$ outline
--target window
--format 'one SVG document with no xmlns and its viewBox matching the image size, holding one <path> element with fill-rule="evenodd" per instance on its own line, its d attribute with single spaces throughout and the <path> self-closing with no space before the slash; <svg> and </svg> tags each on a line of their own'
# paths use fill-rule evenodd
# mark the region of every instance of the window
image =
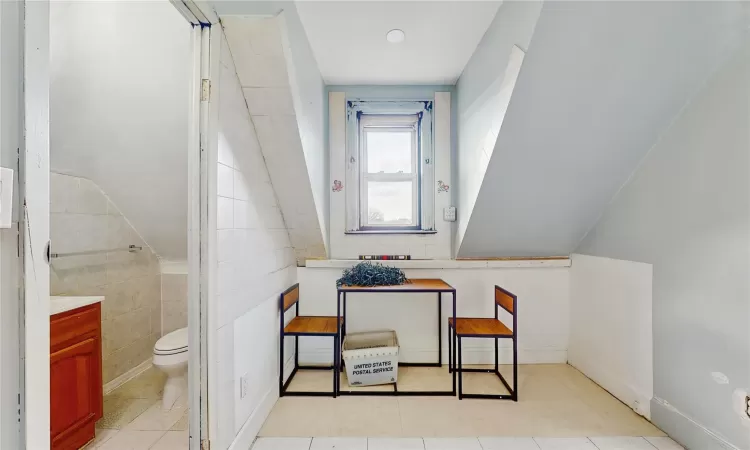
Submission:
<svg viewBox="0 0 750 450">
<path fill-rule="evenodd" d="M 347 151 L 349 161 L 347 173 L 349 186 L 357 186 L 357 191 L 347 196 L 347 232 L 415 232 L 434 231 L 434 198 L 432 194 L 433 179 L 431 108 L 432 102 L 349 102 L 348 146 Z"/>
</svg>

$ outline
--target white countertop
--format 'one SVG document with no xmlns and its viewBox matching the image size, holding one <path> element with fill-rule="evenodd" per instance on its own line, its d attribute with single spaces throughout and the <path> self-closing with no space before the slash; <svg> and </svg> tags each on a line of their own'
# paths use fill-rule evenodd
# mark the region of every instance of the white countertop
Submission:
<svg viewBox="0 0 750 450">
<path fill-rule="evenodd" d="M 50 316 L 65 312 L 78 308 L 86 306 L 103 301 L 105 297 L 103 296 L 50 296 Z"/>
</svg>

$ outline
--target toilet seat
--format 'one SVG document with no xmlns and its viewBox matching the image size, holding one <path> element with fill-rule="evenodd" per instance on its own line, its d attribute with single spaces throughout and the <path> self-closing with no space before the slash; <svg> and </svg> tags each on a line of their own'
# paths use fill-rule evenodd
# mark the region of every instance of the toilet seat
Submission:
<svg viewBox="0 0 750 450">
<path fill-rule="evenodd" d="M 154 355 L 174 355 L 188 352 L 188 332 L 187 328 L 182 328 L 177 330 L 176 330 L 169 333 L 160 338 L 156 343 L 153 350 Z"/>
</svg>

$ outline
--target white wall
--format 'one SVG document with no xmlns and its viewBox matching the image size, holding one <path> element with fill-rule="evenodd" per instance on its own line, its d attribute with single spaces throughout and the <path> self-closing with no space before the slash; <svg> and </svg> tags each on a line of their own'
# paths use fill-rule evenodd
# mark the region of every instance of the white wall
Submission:
<svg viewBox="0 0 750 450">
<path fill-rule="evenodd" d="M 278 295 L 297 280 L 294 253 L 275 198 L 274 192 L 229 49 L 222 33 L 217 33 L 221 40 L 220 79 L 215 81 L 213 94 L 218 96 L 218 162 L 209 178 L 216 180 L 215 215 L 216 232 L 215 303 L 210 309 L 209 326 L 216 330 L 215 355 L 209 356 L 218 380 L 211 414 L 216 414 L 217 434 L 211 438 L 217 449 L 238 448 L 247 450 L 278 396 Z M 243 375 L 248 377 L 250 390 L 245 398 L 240 398 L 240 379 Z"/>
<path fill-rule="evenodd" d="M 451 92 L 443 92 L 430 88 L 414 89 L 407 96 L 387 97 L 394 88 L 382 87 L 371 87 L 367 89 L 352 87 L 333 87 L 342 91 L 329 91 L 328 110 L 330 165 L 330 185 L 328 189 L 330 197 L 330 259 L 356 259 L 361 255 L 399 255 L 410 254 L 413 259 L 448 259 L 452 258 L 453 224 L 443 220 L 443 209 L 453 204 L 450 190 L 452 167 L 452 125 Z M 435 168 L 434 204 L 435 212 L 435 234 L 392 234 L 378 235 L 346 234 L 346 198 L 345 190 L 358 188 L 346 185 L 346 102 L 350 100 L 365 100 L 384 99 L 394 100 L 433 100 L 433 133 Z M 341 191 L 332 191 L 333 180 L 339 180 L 345 183 Z M 449 186 L 448 192 L 438 192 L 438 180 Z M 429 90 L 428 94 L 421 93 L 422 90 Z"/>
<path fill-rule="evenodd" d="M 465 262 L 463 268 L 445 269 L 404 269 L 408 278 L 441 278 L 457 289 L 457 315 L 467 317 L 493 317 L 494 285 L 499 285 L 518 295 L 519 363 L 567 363 L 569 325 L 569 267 L 529 268 L 478 268 L 470 262 Z M 402 360 L 412 362 L 432 362 L 437 360 L 437 294 L 349 294 L 347 298 L 347 332 L 381 329 L 394 329 L 398 333 Z M 342 268 L 298 268 L 300 287 L 300 315 L 336 315 L 336 279 L 341 277 Z M 300 341 L 300 362 L 322 362 L 331 360 L 331 340 L 308 338 Z M 469 340 L 464 345 L 464 358 L 467 363 L 492 363 L 493 344 L 491 340 Z M 450 295 L 444 294 L 441 329 L 443 333 L 443 362 L 447 365 L 447 318 L 453 313 Z M 501 342 L 500 361 L 506 364 L 512 362 L 511 342 Z"/>
<path fill-rule="evenodd" d="M 570 254 L 650 148 L 687 101 L 740 44 L 747 35 L 747 2 L 705 2 L 551 1 L 543 3 L 513 96 L 459 251 L 458 256 L 541 256 Z"/>
<path fill-rule="evenodd" d="M 578 253 L 645 262 L 653 265 L 654 401 L 650 409 L 654 423 L 690 449 L 750 448 L 750 434 L 733 411 L 732 390 L 750 388 L 750 286 L 747 282 L 750 266 L 750 140 L 746 127 L 750 120 L 750 46 L 745 46 L 690 102 L 663 135 L 578 248 Z M 713 372 L 725 374 L 728 384 L 717 382 Z"/>
<path fill-rule="evenodd" d="M 456 242 L 456 248 L 460 247 L 474 207 L 508 104 L 507 99 L 502 110 L 498 110 L 500 101 L 498 97 L 502 86 L 507 83 L 506 76 L 506 69 L 513 56 L 513 47 L 517 46 L 524 51 L 528 49 L 542 5 L 541 1 L 532 0 L 520 2 L 504 2 L 497 11 L 496 15 L 463 71 L 457 83 L 459 145 L 457 155 L 458 174 L 457 187 L 458 198 Z"/>
<path fill-rule="evenodd" d="M 652 268 L 650 264 L 574 254 L 570 274 L 570 340 L 568 352 L 568 362 L 644 417 L 650 417 L 650 405 L 653 394 L 652 288 Z"/>
<path fill-rule="evenodd" d="M 328 150 L 325 143 L 324 113 L 326 98 L 325 85 L 302 24 L 296 9 L 296 5 L 292 3 L 283 10 L 279 17 L 281 21 L 282 37 L 293 102 L 306 163 L 319 223 L 326 249 L 328 248 L 329 212 Z"/>
<path fill-rule="evenodd" d="M 185 259 L 187 254 L 187 152 L 190 61 L 190 25 L 167 0 L 152 0 L 143 2 L 105 2 L 57 1 L 51 3 L 50 35 L 51 69 L 50 104 L 51 165 L 54 170 L 91 179 L 103 188 L 160 256 L 173 259 Z"/>
</svg>

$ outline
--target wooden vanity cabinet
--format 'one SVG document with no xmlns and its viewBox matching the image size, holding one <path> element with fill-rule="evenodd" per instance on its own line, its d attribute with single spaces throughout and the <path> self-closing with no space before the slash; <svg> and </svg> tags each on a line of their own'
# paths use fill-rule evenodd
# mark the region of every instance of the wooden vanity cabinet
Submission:
<svg viewBox="0 0 750 450">
<path fill-rule="evenodd" d="M 101 303 L 95 303 L 86 306 L 54 315 L 50 319 L 50 378 L 51 448 L 57 450 L 77 450 L 95 437 L 95 422 L 103 416 L 102 358 L 101 343 Z"/>
</svg>

